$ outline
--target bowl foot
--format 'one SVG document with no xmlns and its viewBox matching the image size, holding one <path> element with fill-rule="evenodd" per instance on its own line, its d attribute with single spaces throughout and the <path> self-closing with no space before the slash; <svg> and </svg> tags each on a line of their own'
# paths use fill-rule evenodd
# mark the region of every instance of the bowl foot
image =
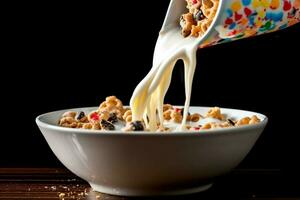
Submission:
<svg viewBox="0 0 300 200">
<path fill-rule="evenodd" d="M 196 193 L 204 191 L 210 188 L 213 184 L 214 183 L 210 183 L 202 185 L 198 185 L 198 186 L 181 189 L 167 190 L 148 190 L 138 189 L 118 188 L 114 188 L 90 183 L 91 186 L 94 191 L 107 194 L 121 196 L 155 196 L 174 195 L 182 195 Z"/>
</svg>

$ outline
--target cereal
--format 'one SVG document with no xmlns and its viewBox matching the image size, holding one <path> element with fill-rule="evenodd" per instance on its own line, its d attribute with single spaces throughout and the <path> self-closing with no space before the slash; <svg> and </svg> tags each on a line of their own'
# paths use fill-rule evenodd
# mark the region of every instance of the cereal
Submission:
<svg viewBox="0 0 300 200">
<path fill-rule="evenodd" d="M 110 113 L 112 112 L 116 113 L 118 118 L 122 118 L 122 114 L 123 115 L 125 110 L 124 110 L 122 102 L 115 96 L 108 96 L 105 101 L 101 103 L 98 109 L 99 112 L 105 111 Z"/>
<path fill-rule="evenodd" d="M 73 117 L 67 116 L 68 117 L 64 117 L 59 120 L 59 125 L 65 127 L 75 128 L 77 126 L 77 122 L 76 121 Z"/>
<path fill-rule="evenodd" d="M 255 115 L 253 115 L 250 120 L 249 123 L 250 124 L 256 124 L 260 122 L 260 119 Z"/>
<path fill-rule="evenodd" d="M 182 29 L 182 35 L 185 37 L 190 36 L 197 37 L 203 35 L 207 30 L 211 24 L 214 18 L 218 8 L 219 4 L 219 0 L 185 0 L 187 1 L 187 5 L 188 13 L 183 14 L 180 19 L 180 25 Z"/>
<path fill-rule="evenodd" d="M 159 126 L 157 130 L 157 132 L 169 132 L 170 130 L 170 128 Z"/>
<path fill-rule="evenodd" d="M 211 123 L 207 123 L 203 125 L 200 129 L 201 130 L 209 129 L 222 128 L 226 128 L 227 127 L 225 124 L 225 126 L 221 124 L 214 122 L 209 122 Z"/>
<path fill-rule="evenodd" d="M 172 110 L 173 108 L 174 107 L 170 104 L 164 104 L 163 107 L 163 112 L 167 111 L 168 110 Z"/>
<path fill-rule="evenodd" d="M 65 112 L 62 116 L 63 117 L 67 117 L 76 118 L 74 117 L 78 114 L 76 112 L 72 111 L 67 111 L 69 112 Z"/>
<path fill-rule="evenodd" d="M 163 116 L 164 120 L 168 120 L 166 121 L 172 120 L 172 121 L 177 123 L 181 123 L 183 118 L 184 113 L 184 109 L 176 108 L 175 109 L 169 104 L 165 104 L 163 108 L 164 108 Z M 201 116 L 201 115 L 197 113 L 191 114 L 188 111 L 187 120 L 188 121 L 196 122 L 200 120 Z"/>
<path fill-rule="evenodd" d="M 99 119 L 101 119 L 108 120 L 110 116 L 110 113 L 108 111 L 104 110 L 103 110 L 99 112 Z"/>
<path fill-rule="evenodd" d="M 190 115 L 189 119 L 190 118 L 189 120 L 193 122 L 196 122 L 200 120 L 201 116 L 201 115 L 197 113 L 193 113 L 195 114 Z"/>
<path fill-rule="evenodd" d="M 76 127 L 74 128 L 82 128 L 84 124 L 85 123 L 78 122 Z"/>
<path fill-rule="evenodd" d="M 232 127 L 232 123 L 231 125 L 230 122 L 226 121 L 227 122 L 224 122 L 220 124 L 219 125 L 220 128 L 223 128 Z"/>
<path fill-rule="evenodd" d="M 94 130 L 107 131 L 117 130 L 128 131 L 149 131 L 149 130 L 144 121 L 132 121 L 132 112 L 130 108 L 124 107 L 121 101 L 114 96 L 110 96 L 105 99 L 105 101 L 100 104 L 101 106 L 96 110 L 90 112 L 86 115 L 83 111 L 76 112 L 74 111 L 70 111 L 63 113 L 58 123 L 62 127 Z M 218 107 L 213 107 L 203 116 L 199 113 L 187 113 L 187 123 L 184 128 L 189 131 L 199 131 L 218 128 L 225 128 L 232 127 L 255 124 L 259 123 L 261 120 L 255 115 L 235 120 L 226 117 L 221 113 L 221 109 Z M 156 132 L 170 132 L 174 130 L 174 127 L 168 127 L 165 122 L 173 125 L 180 126 L 183 120 L 184 110 L 185 109 L 172 106 L 171 104 L 163 104 L 163 124 L 157 123 L 157 127 Z M 201 121 L 207 119 L 207 123 L 200 125 Z M 148 115 L 144 120 L 148 119 Z M 120 118 L 120 113 L 123 113 Z"/>
<path fill-rule="evenodd" d="M 220 124 L 213 122 L 211 123 L 210 124 L 212 129 L 215 128 L 222 128 L 221 124 Z"/>
<path fill-rule="evenodd" d="M 124 114 L 122 118 L 127 122 L 131 122 L 132 120 L 132 111 L 131 110 L 127 110 Z"/>
<path fill-rule="evenodd" d="M 92 129 L 92 127 L 93 127 L 91 123 L 86 123 L 82 125 L 82 128 L 85 129 Z"/>
<path fill-rule="evenodd" d="M 190 125 L 186 125 L 186 129 L 188 129 L 188 130 L 192 128 L 192 126 Z"/>
<path fill-rule="evenodd" d="M 213 108 L 212 108 L 207 112 L 206 117 L 210 117 L 215 118 L 221 120 L 223 120 L 223 115 L 222 115 L 219 107 L 215 107 Z"/>
<path fill-rule="evenodd" d="M 185 14 L 181 17 L 181 21 L 180 23 L 182 27 L 182 35 L 185 37 L 189 36 L 191 32 L 192 28 L 192 27 L 195 23 L 193 19 L 193 14 L 189 13 L 186 14 Z"/>
<path fill-rule="evenodd" d="M 169 110 L 167 110 L 163 112 L 163 116 L 164 120 L 171 120 L 172 119 L 171 115 L 172 111 L 170 108 Z"/>
<path fill-rule="evenodd" d="M 245 117 L 239 120 L 238 121 L 236 124 L 238 126 L 245 125 L 249 124 L 249 123 L 251 119 L 249 117 Z"/>
<path fill-rule="evenodd" d="M 170 115 L 172 120 L 176 123 L 181 123 L 182 122 L 182 118 L 183 118 L 180 111 L 179 113 L 177 110 L 173 110 L 171 113 L 171 115 Z"/>
<path fill-rule="evenodd" d="M 211 124 L 212 123 L 208 123 L 204 124 L 201 128 L 202 131 L 202 129 L 206 130 L 204 129 L 210 129 L 212 127 Z"/>
<path fill-rule="evenodd" d="M 101 130 L 102 127 L 101 126 L 99 122 L 94 122 L 96 123 L 92 124 L 92 129 L 97 130 Z"/>
</svg>

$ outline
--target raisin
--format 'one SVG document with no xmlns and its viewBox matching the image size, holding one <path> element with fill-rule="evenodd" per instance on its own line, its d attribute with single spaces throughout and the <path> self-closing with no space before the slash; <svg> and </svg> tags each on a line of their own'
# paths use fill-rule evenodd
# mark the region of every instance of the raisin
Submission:
<svg viewBox="0 0 300 200">
<path fill-rule="evenodd" d="M 191 33 L 192 32 L 184 29 L 183 29 L 181 33 L 183 37 L 188 37 Z"/>
<path fill-rule="evenodd" d="M 115 130 L 115 126 L 111 123 L 110 122 L 103 119 L 102 119 L 100 123 L 101 124 L 101 128 L 105 130 Z"/>
<path fill-rule="evenodd" d="M 144 130 L 144 126 L 142 121 L 134 121 L 133 123 L 132 121 L 130 125 L 132 126 L 132 130 L 135 131 L 143 131 Z"/>
<path fill-rule="evenodd" d="M 200 21 L 204 19 L 205 19 L 205 17 L 200 9 L 199 11 L 194 14 L 194 18 L 196 21 Z"/>
<path fill-rule="evenodd" d="M 82 110 L 81 112 L 78 113 L 80 114 L 78 114 L 76 119 L 79 120 L 83 118 L 84 116 L 85 118 L 85 114 Z"/>
<path fill-rule="evenodd" d="M 110 113 L 109 116 L 108 120 L 106 120 L 112 123 L 116 123 L 118 120 L 117 114 L 115 113 Z"/>
<path fill-rule="evenodd" d="M 227 121 L 230 125 L 235 126 L 235 124 L 231 119 L 227 119 Z"/>
</svg>

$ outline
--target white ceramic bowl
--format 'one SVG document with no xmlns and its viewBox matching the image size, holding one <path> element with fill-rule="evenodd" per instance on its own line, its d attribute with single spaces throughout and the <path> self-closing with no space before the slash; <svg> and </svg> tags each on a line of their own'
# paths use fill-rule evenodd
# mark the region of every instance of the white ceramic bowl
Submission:
<svg viewBox="0 0 300 200">
<path fill-rule="evenodd" d="M 246 116 L 256 115 L 263 121 L 258 124 L 231 128 L 208 130 L 199 132 L 161 133 L 137 132 L 126 133 L 122 132 L 106 132 L 78 129 L 65 128 L 57 126 L 58 119 L 66 110 L 57 111 L 41 115 L 36 118 L 36 122 L 52 150 L 59 160 L 70 170 L 75 174 L 88 182 L 94 190 L 105 193 L 116 195 L 132 196 L 185 194 L 202 191 L 210 187 L 214 177 L 228 172 L 237 166 L 245 157 L 251 149 L 260 135 L 267 123 L 267 117 L 261 114 L 252 112 L 239 110 L 222 108 L 222 112 L 233 118 L 240 118 Z M 205 107 L 190 107 L 190 113 L 197 112 L 204 113 L 209 109 Z M 70 110 L 88 112 L 97 108 L 81 108 L 79 109 L 67 109 Z"/>
</svg>

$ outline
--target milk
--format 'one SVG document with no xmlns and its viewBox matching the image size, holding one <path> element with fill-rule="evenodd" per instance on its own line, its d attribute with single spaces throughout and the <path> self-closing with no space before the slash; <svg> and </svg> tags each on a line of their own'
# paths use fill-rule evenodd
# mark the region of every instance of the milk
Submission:
<svg viewBox="0 0 300 200">
<path fill-rule="evenodd" d="M 179 26 L 174 26 L 161 32 L 156 44 L 155 51 L 153 58 L 153 65 L 150 71 L 142 81 L 137 86 L 134 91 L 130 101 L 130 106 L 132 110 L 132 120 L 135 121 L 144 119 L 147 130 L 154 131 L 158 130 L 157 123 L 158 120 L 162 129 L 164 125 L 163 112 L 163 104 L 166 93 L 170 85 L 173 68 L 178 60 L 182 59 L 184 63 L 185 83 L 185 91 L 186 99 L 184 107 L 184 114 L 182 122 L 180 126 L 178 126 L 176 130 L 181 131 L 185 130 L 186 124 L 186 120 L 190 104 L 192 85 L 196 64 L 196 57 L 197 45 L 194 45 L 192 38 L 183 38 L 178 27 Z M 157 109 L 158 114 L 155 113 Z"/>
</svg>

